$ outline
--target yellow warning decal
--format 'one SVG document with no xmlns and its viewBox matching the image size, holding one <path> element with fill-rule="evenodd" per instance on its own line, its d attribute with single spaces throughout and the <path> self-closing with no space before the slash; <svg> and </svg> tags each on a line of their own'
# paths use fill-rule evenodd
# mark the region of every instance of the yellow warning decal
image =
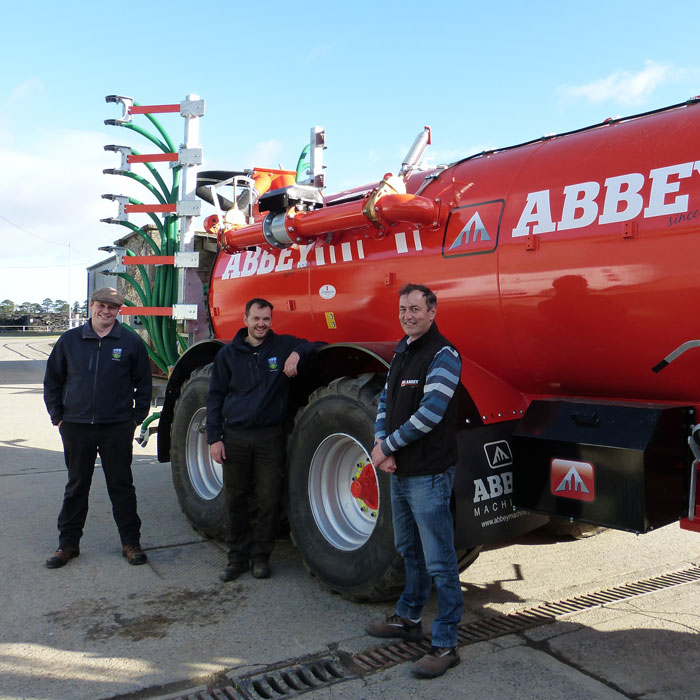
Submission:
<svg viewBox="0 0 700 700">
<path fill-rule="evenodd" d="M 325 312 L 326 321 L 328 329 L 336 329 L 337 327 L 335 319 L 334 314 L 333 312 Z"/>
</svg>

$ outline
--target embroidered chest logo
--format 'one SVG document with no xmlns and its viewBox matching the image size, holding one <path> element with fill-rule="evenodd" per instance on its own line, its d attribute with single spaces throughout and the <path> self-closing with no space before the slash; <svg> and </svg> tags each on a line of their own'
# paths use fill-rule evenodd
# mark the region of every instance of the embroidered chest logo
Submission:
<svg viewBox="0 0 700 700">
<path fill-rule="evenodd" d="M 268 358 L 268 366 L 270 371 L 274 371 L 278 369 L 278 358 L 275 356 Z"/>
<path fill-rule="evenodd" d="M 401 387 L 409 387 L 418 385 L 421 381 L 417 379 L 406 379 L 401 381 Z"/>
<path fill-rule="evenodd" d="M 113 348 L 112 351 L 112 359 L 115 360 L 120 360 L 122 356 L 123 350 L 122 348 Z"/>
</svg>

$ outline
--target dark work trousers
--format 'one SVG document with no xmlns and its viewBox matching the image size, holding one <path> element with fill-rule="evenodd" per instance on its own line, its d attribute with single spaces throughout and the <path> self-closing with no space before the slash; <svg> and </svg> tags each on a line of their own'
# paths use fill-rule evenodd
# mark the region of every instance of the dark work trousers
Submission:
<svg viewBox="0 0 700 700">
<path fill-rule="evenodd" d="M 112 505 L 113 516 L 118 528 L 122 545 L 140 545 L 140 520 L 137 513 L 137 503 L 131 470 L 132 448 L 135 425 L 132 420 L 120 423 L 88 424 L 62 422 L 59 430 L 63 441 L 65 461 L 68 469 L 68 482 L 65 488 L 63 506 L 58 517 L 59 547 L 77 547 L 81 538 L 88 511 L 88 500 L 97 454 L 99 453 L 109 495 Z"/>
<path fill-rule="evenodd" d="M 224 430 L 224 442 L 226 457 L 223 467 L 223 485 L 228 515 L 226 538 L 229 564 L 252 561 L 267 561 L 273 548 L 279 520 L 279 512 L 283 480 L 283 469 L 285 453 L 285 437 L 283 426 L 250 429 L 226 426 Z M 256 508 L 251 513 L 253 502 Z"/>
</svg>

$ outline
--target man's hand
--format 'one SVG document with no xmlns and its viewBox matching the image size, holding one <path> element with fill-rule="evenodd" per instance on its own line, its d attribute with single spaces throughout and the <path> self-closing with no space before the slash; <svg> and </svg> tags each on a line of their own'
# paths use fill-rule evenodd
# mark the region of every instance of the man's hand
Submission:
<svg viewBox="0 0 700 700">
<path fill-rule="evenodd" d="M 390 473 L 394 473 L 397 467 L 394 456 L 393 454 L 388 457 L 380 464 L 379 469 L 385 472 Z"/>
<path fill-rule="evenodd" d="M 289 377 L 293 377 L 297 375 L 297 367 L 300 360 L 300 355 L 296 351 L 292 351 L 288 357 L 285 363 L 283 371 Z"/>
<path fill-rule="evenodd" d="M 370 456 L 372 462 L 375 468 L 390 473 L 395 472 L 396 468 L 395 458 L 394 458 L 393 454 L 387 457 L 383 452 L 381 448 L 383 441 L 379 441 L 374 447 Z"/>
<path fill-rule="evenodd" d="M 216 462 L 222 464 L 226 458 L 225 448 L 223 441 L 218 441 L 213 443 L 209 446 L 211 458 Z"/>
</svg>

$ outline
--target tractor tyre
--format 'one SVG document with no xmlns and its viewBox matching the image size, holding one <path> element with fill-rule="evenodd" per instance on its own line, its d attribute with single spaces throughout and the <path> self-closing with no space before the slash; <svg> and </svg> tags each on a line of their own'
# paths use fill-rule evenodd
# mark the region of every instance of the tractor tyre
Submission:
<svg viewBox="0 0 700 700">
<path fill-rule="evenodd" d="M 195 530 L 208 537 L 223 540 L 226 520 L 226 509 L 224 499 L 222 466 L 212 460 L 210 456 L 205 424 L 206 418 L 206 403 L 212 367 L 211 363 L 194 371 L 190 377 L 182 386 L 180 395 L 175 405 L 171 431 L 171 468 L 174 487 L 181 508 Z"/>
<path fill-rule="evenodd" d="M 301 553 L 306 568 L 326 586 L 349 600 L 360 602 L 377 602 L 397 598 L 403 587 L 405 577 L 403 561 L 394 547 L 389 474 L 374 469 L 369 457 L 374 441 L 374 427 L 378 398 L 384 383 L 384 376 L 375 374 L 364 374 L 357 377 L 342 377 L 313 392 L 307 405 L 298 412 L 288 447 L 289 472 L 286 507 L 293 541 Z M 460 571 L 476 560 L 480 547 L 457 552 Z"/>
</svg>

